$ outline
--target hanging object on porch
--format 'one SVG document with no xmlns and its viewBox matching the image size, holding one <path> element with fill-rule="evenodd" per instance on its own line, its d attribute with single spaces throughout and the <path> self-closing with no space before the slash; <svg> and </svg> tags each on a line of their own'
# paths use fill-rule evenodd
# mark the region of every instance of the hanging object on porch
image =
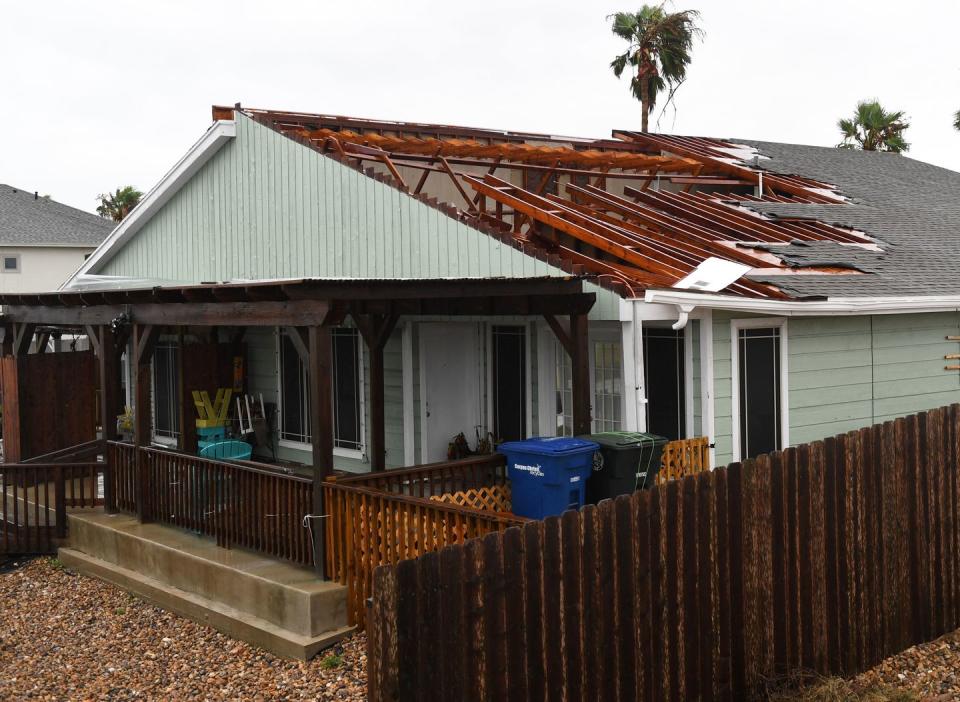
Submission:
<svg viewBox="0 0 960 702">
<path fill-rule="evenodd" d="M 249 395 L 244 395 L 242 403 L 240 397 L 236 397 L 237 415 L 239 426 L 239 433 L 242 437 L 256 432 L 257 420 L 265 420 L 266 414 L 262 393 L 256 397 Z"/>
</svg>

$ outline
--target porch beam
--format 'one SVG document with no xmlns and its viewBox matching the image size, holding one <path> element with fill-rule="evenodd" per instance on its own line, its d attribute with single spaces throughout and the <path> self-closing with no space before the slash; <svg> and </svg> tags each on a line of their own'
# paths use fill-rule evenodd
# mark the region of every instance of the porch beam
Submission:
<svg viewBox="0 0 960 702">
<path fill-rule="evenodd" d="M 370 414 L 371 424 L 370 447 L 369 456 L 372 471 L 383 471 L 385 466 L 385 390 L 384 348 L 398 321 L 398 315 L 394 313 L 384 314 L 360 314 L 353 312 L 351 315 L 368 349 L 370 368 L 370 395 L 371 407 Z"/>
<path fill-rule="evenodd" d="M 308 370 L 311 404 L 310 423 L 312 450 L 313 476 L 312 512 L 308 519 L 311 527 L 314 568 L 325 577 L 324 520 L 325 511 L 323 495 L 323 482 L 332 473 L 333 465 L 334 431 L 332 382 L 333 365 L 332 350 L 332 331 L 330 326 L 312 325 L 307 330 L 309 354 Z"/>
<path fill-rule="evenodd" d="M 543 317 L 568 355 L 574 354 L 573 343 L 570 336 L 566 330 L 555 316 L 550 314 L 545 314 Z"/>
<path fill-rule="evenodd" d="M 47 345 L 50 339 L 51 334 L 50 331 L 42 331 L 37 336 L 37 354 L 43 354 L 47 349 Z"/>
<path fill-rule="evenodd" d="M 37 324 L 29 321 L 24 323 L 18 323 L 14 324 L 14 336 L 12 352 L 14 356 L 27 355 Z"/>
<path fill-rule="evenodd" d="M 302 362 L 308 366 L 310 359 L 308 334 L 306 329 L 289 325 L 286 329 L 287 334 L 290 339 Z"/>
<path fill-rule="evenodd" d="M 591 433 L 591 419 L 589 361 L 588 319 L 586 314 L 574 314 L 570 316 L 571 359 L 572 381 L 572 406 L 573 435 L 579 435 Z"/>
</svg>

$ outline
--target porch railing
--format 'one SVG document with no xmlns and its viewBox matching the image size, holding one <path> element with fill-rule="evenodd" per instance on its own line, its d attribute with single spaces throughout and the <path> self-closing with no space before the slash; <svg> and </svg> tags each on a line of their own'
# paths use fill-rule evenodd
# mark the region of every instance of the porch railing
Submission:
<svg viewBox="0 0 960 702">
<path fill-rule="evenodd" d="M 11 554 L 52 553 L 66 534 L 66 508 L 94 507 L 102 504 L 102 481 L 105 464 L 98 462 L 81 463 L 34 463 L 0 464 L 0 553 Z"/>
<path fill-rule="evenodd" d="M 483 487 L 508 485 L 505 457 L 500 454 L 487 454 L 454 461 L 442 462 L 353 476 L 337 476 L 335 483 L 366 487 L 390 493 L 424 498 Z"/>
<path fill-rule="evenodd" d="M 364 628 L 365 601 L 371 594 L 373 572 L 380 565 L 392 564 L 493 532 L 526 522 L 523 518 L 486 512 L 403 494 L 393 494 L 365 486 L 337 481 L 324 484 L 326 510 L 329 517 L 326 532 L 326 570 L 328 577 L 348 586 L 348 617 L 351 624 Z M 396 473 L 413 472 L 417 469 L 399 469 Z"/>
<path fill-rule="evenodd" d="M 303 565 L 313 564 L 311 532 L 302 522 L 312 507 L 312 481 L 308 478 L 280 472 L 266 465 L 218 461 L 175 451 L 145 447 L 137 448 L 129 444 L 111 441 L 109 450 L 118 509 L 137 512 L 137 495 L 143 495 L 146 502 L 142 508 L 145 518 L 190 530 L 214 538 L 220 547 L 238 546 Z M 140 475 L 148 484 L 140 488 Z"/>
<path fill-rule="evenodd" d="M 709 441 L 708 437 L 696 437 L 692 438 L 668 442 L 664 447 L 661 459 L 661 468 L 657 475 L 656 484 L 660 484 L 673 480 L 681 479 L 686 476 L 710 470 Z"/>
</svg>

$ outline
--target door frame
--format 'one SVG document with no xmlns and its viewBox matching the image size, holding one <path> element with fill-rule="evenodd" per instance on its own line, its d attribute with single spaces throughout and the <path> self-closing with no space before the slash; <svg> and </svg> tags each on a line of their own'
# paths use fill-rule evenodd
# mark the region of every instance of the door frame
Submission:
<svg viewBox="0 0 960 702">
<path fill-rule="evenodd" d="M 526 434 L 531 437 L 542 433 L 533 427 L 533 418 L 532 351 L 531 346 L 533 335 L 531 331 L 532 322 L 503 320 L 483 323 L 484 347 L 485 357 L 481 363 L 485 368 L 485 396 L 483 416 L 489 432 L 492 432 L 495 425 L 494 416 L 495 405 L 494 398 L 494 372 L 493 327 L 522 327 L 524 331 L 524 351 L 525 381 L 524 385 Z"/>
<path fill-rule="evenodd" d="M 476 389 L 478 405 L 476 408 L 478 421 L 482 423 L 486 421 L 487 413 L 484 406 L 484 395 L 488 389 L 488 382 L 484 382 L 484 376 L 489 376 L 485 368 L 484 350 L 488 343 L 487 335 L 482 328 L 482 322 L 462 321 L 451 322 L 445 321 L 424 321 L 418 323 L 417 338 L 419 369 L 420 456 L 421 465 L 429 463 L 428 454 L 429 440 L 427 414 L 427 376 L 429 369 L 426 362 L 424 326 L 431 325 L 465 325 L 473 327 L 473 340 L 477 361 L 476 367 L 471 374 L 476 378 Z M 468 443 L 472 437 L 467 436 Z"/>
<path fill-rule="evenodd" d="M 746 318 L 730 320 L 731 368 L 731 391 L 732 461 L 736 462 L 741 460 L 740 432 L 740 384 L 738 331 L 745 329 L 768 328 L 778 328 L 780 333 L 780 386 L 779 391 L 781 444 L 780 449 L 789 446 L 789 420 L 788 319 L 783 317 L 771 318 Z"/>
</svg>

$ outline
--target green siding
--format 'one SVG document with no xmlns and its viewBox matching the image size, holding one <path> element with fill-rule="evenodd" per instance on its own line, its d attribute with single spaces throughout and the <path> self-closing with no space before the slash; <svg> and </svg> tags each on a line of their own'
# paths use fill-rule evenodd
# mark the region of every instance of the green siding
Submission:
<svg viewBox="0 0 960 702">
<path fill-rule="evenodd" d="M 788 351 L 790 440 L 791 445 L 809 442 L 915 412 L 960 401 L 960 373 L 944 370 L 944 355 L 960 351 L 959 343 L 946 340 L 946 336 L 960 334 L 960 314 L 956 313 L 916 314 L 810 318 L 790 318 L 787 325 Z M 746 316 L 714 312 L 714 335 L 717 463 L 723 465 L 732 459 L 731 413 L 730 320 Z"/>
<path fill-rule="evenodd" d="M 412 197 L 237 114 L 237 134 L 96 273 L 187 282 L 308 277 L 399 278 L 524 277 L 563 276 L 567 273 L 525 254 Z M 599 298 L 592 318 L 616 319 L 619 297 L 591 285 Z"/>
</svg>

